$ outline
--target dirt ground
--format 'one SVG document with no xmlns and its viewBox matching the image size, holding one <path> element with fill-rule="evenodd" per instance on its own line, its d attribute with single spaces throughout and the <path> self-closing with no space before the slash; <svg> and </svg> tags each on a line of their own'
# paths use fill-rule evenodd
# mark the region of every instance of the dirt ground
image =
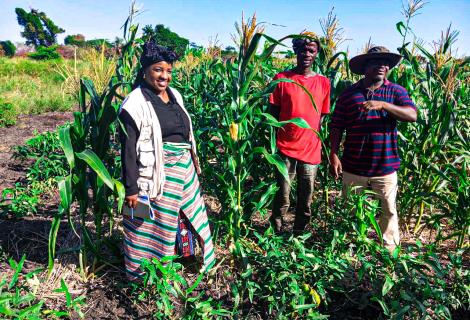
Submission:
<svg viewBox="0 0 470 320">
<path fill-rule="evenodd" d="M 37 277 L 44 280 L 37 289 L 37 297 L 45 299 L 48 308 L 64 308 L 64 295 L 52 291 L 60 287 L 60 281 L 63 277 L 73 296 L 85 295 L 87 304 L 84 310 L 87 319 L 148 319 L 151 311 L 134 304 L 127 292 L 129 288 L 125 289 L 114 287 L 113 284 L 126 282 L 122 270 L 112 269 L 104 273 L 100 278 L 83 281 L 78 272 L 76 253 L 62 254 L 59 250 L 76 246 L 76 237 L 64 221 L 59 230 L 57 248 L 59 255 L 54 272 L 46 282 L 46 271 L 41 272 Z M 57 209 L 57 205 L 51 202 L 51 206 L 40 207 L 37 215 L 23 218 L 19 220 L 13 219 L 0 220 L 0 247 L 11 257 L 17 261 L 25 254 L 27 258 L 23 269 L 24 273 L 32 271 L 39 268 L 43 269 L 47 267 L 47 244 L 52 215 Z M 39 115 L 23 115 L 18 120 L 17 125 L 0 129 L 0 194 L 6 188 L 14 187 L 15 183 L 25 177 L 26 169 L 29 163 L 16 160 L 11 158 L 15 146 L 23 144 L 38 133 L 55 130 L 57 126 L 73 120 L 73 115 L 69 112 L 52 112 Z M 0 266 L 0 273 L 12 272 L 5 266 Z"/>
<path fill-rule="evenodd" d="M 71 112 L 52 112 L 39 115 L 24 115 L 20 116 L 16 125 L 15 126 L 0 128 L 0 191 L 9 187 L 13 187 L 15 182 L 25 176 L 25 163 L 19 163 L 11 160 L 12 150 L 15 146 L 24 144 L 27 140 L 33 137 L 38 133 L 55 130 L 57 125 L 64 124 L 65 122 L 73 120 L 73 116 Z"/>
</svg>

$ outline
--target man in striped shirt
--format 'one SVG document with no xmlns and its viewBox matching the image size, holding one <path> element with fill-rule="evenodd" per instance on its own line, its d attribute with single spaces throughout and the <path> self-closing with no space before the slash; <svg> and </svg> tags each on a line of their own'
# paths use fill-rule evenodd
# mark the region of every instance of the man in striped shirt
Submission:
<svg viewBox="0 0 470 320">
<path fill-rule="evenodd" d="M 330 127 L 330 139 L 331 147 L 330 160 L 332 173 L 336 179 L 343 174 L 343 187 L 346 191 L 353 186 L 358 187 L 355 192 L 359 192 L 366 188 L 371 188 L 381 202 L 383 213 L 379 220 L 385 246 L 392 251 L 400 241 L 398 221 L 398 215 L 396 207 L 397 183 L 397 171 L 400 165 L 397 144 L 397 121 L 413 122 L 417 120 L 417 111 L 406 90 L 402 87 L 387 80 L 386 77 L 389 70 L 399 63 L 401 58 L 399 54 L 391 53 L 385 47 L 373 47 L 365 54 L 359 55 L 350 60 L 350 70 L 356 74 L 365 75 L 363 79 L 354 84 L 342 93 L 337 102 L 334 110 Z M 344 130 L 346 134 L 343 155 L 340 161 L 338 153 Z"/>
</svg>

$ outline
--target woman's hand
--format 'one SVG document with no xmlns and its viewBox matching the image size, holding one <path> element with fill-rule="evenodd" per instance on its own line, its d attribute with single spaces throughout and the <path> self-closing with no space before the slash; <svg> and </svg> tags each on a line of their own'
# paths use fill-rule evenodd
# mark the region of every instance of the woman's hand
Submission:
<svg viewBox="0 0 470 320">
<path fill-rule="evenodd" d="M 127 196 L 125 198 L 125 203 L 128 207 L 133 208 L 135 209 L 137 205 L 138 201 L 138 194 L 133 195 Z"/>
</svg>

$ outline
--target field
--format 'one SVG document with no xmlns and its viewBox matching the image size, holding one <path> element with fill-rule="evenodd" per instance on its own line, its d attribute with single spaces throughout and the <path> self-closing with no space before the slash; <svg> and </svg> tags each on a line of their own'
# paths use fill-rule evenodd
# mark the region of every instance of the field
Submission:
<svg viewBox="0 0 470 320">
<path fill-rule="evenodd" d="M 120 105 L 137 73 L 142 42 L 130 16 L 125 25 L 125 44 L 115 58 L 106 58 L 99 51 L 74 61 L 34 62 L 24 59 L 0 59 L 0 113 L 1 133 L 0 168 L 2 194 L 0 307 L 2 317 L 17 319 L 55 318 L 116 319 L 217 319 L 465 319 L 470 311 L 469 235 L 470 231 L 469 134 L 469 60 L 452 57 L 452 45 L 457 34 L 445 30 L 432 51 L 407 38 L 410 15 L 396 25 L 403 38 L 403 62 L 389 74 L 389 79 L 405 87 L 418 107 L 420 120 L 411 124 L 399 124 L 399 150 L 402 161 L 398 202 L 403 243 L 391 254 L 381 245 L 376 217 L 380 212 L 379 204 L 366 194 L 354 195 L 346 199 L 340 196 L 341 184 L 328 174 L 328 116 L 318 133 L 324 143 L 323 157 L 315 187 L 312 222 L 304 234 L 292 237 L 289 226 L 282 235 L 275 235 L 267 223 L 276 186 L 273 173 L 286 171 L 276 152 L 274 141 L 275 129 L 283 125 L 267 113 L 267 99 L 275 84 L 271 80 L 276 73 L 292 66 L 293 60 L 275 52 L 286 50 L 282 43 L 265 35 L 254 18 L 240 23 L 237 56 L 223 57 L 219 48 L 189 49 L 175 67 L 172 85 L 180 91 L 192 116 L 203 172 L 201 180 L 216 247 L 217 265 L 207 274 L 198 274 L 199 261 L 173 259 L 164 264 L 157 260 L 144 263 L 146 274 L 144 283 L 128 283 L 123 270 L 122 229 L 119 211 L 123 201 L 116 119 Z M 332 87 L 332 110 L 340 93 L 359 78 L 348 71 L 348 53 L 337 51 L 338 37 L 336 19 L 331 16 L 321 40 L 323 48 L 314 65 L 315 71 L 330 78 Z M 306 127 L 305 121 L 296 118 L 295 124 Z"/>
<path fill-rule="evenodd" d="M 64 111 L 71 110 L 74 104 L 72 97 L 61 94 L 61 84 L 63 81 L 57 70 L 57 63 L 62 63 L 64 62 L 44 61 L 37 61 L 20 58 L 0 58 L 0 112 L 1 116 L 0 123 L 1 126 L 15 124 L 18 114 L 39 114 L 51 111 Z M 11 109 L 7 107 L 7 103 L 11 105 Z"/>
</svg>

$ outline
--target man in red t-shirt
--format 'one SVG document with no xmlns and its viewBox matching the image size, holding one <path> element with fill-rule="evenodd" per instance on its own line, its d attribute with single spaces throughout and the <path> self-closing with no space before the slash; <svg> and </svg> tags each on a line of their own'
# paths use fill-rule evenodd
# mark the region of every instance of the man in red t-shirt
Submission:
<svg viewBox="0 0 470 320">
<path fill-rule="evenodd" d="M 281 121 L 289 120 L 295 118 L 302 118 L 310 125 L 311 129 L 304 129 L 292 124 L 287 124 L 278 130 L 276 142 L 279 152 L 287 167 L 290 181 L 292 181 L 297 173 L 297 201 L 294 226 L 294 232 L 303 231 L 310 220 L 312 197 L 315 178 L 318 166 L 321 161 L 321 141 L 317 136 L 322 116 L 330 112 L 330 84 L 329 79 L 313 72 L 311 68 L 320 47 L 319 41 L 308 38 L 293 39 L 293 49 L 297 57 L 297 66 L 291 70 L 279 73 L 275 76 L 274 80 L 285 78 L 292 80 L 306 88 L 312 94 L 315 105 L 313 105 L 308 94 L 299 86 L 294 83 L 286 82 L 279 82 L 270 97 L 270 106 L 271 114 Z M 279 189 L 274 198 L 271 220 L 271 224 L 277 232 L 281 231 L 282 225 L 282 218 L 289 208 L 290 183 L 278 172 L 277 177 Z"/>
</svg>

